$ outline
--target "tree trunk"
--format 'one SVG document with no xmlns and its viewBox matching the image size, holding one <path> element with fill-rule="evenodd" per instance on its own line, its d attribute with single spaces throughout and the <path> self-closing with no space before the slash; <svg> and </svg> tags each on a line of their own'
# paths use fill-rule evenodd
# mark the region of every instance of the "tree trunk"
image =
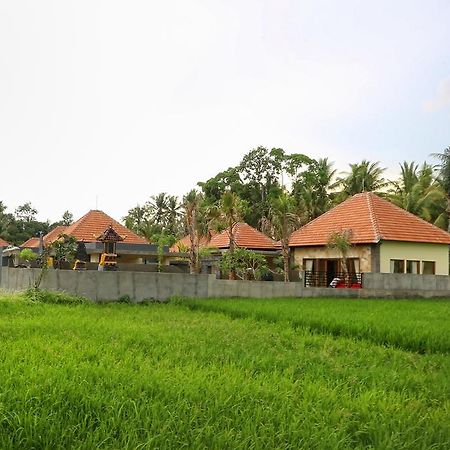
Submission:
<svg viewBox="0 0 450 450">
<path fill-rule="evenodd" d="M 285 283 L 290 281 L 289 277 L 290 265 L 290 259 L 288 241 L 287 243 L 284 239 L 282 242 L 282 249 L 284 264 L 284 279 Z"/>
<path fill-rule="evenodd" d="M 232 256 L 234 253 L 235 246 L 234 235 L 234 224 L 230 222 L 229 227 L 229 251 Z M 229 280 L 235 280 L 236 278 L 236 271 L 234 267 L 232 267 L 229 272 Z"/>
</svg>

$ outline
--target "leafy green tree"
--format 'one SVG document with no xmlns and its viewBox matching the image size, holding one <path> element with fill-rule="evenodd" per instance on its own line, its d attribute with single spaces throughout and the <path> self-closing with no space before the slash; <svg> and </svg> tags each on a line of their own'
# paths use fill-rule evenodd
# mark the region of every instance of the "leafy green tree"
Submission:
<svg viewBox="0 0 450 450">
<path fill-rule="evenodd" d="M 26 203 L 17 207 L 14 213 L 17 220 L 25 222 L 31 222 L 36 220 L 37 210 L 32 206 L 30 202 L 26 202 Z"/>
<path fill-rule="evenodd" d="M 169 247 L 173 245 L 176 241 L 176 237 L 163 231 L 152 236 L 151 241 L 157 245 L 158 265 L 158 271 L 161 271 L 162 267 L 163 260 L 165 247 Z"/>
<path fill-rule="evenodd" d="M 333 192 L 336 187 L 335 175 L 337 171 L 333 169 L 333 164 L 327 158 L 316 160 L 311 160 L 306 170 L 305 170 L 298 175 L 293 185 L 293 194 L 302 212 L 302 217 L 304 222 L 308 222 L 319 216 L 329 210 L 332 206 Z"/>
<path fill-rule="evenodd" d="M 63 262 L 69 262 L 73 260 L 75 256 L 77 249 L 77 241 L 75 237 L 63 233 L 59 235 L 58 239 L 51 243 L 50 246 L 53 252 L 55 261 L 58 268 L 61 268 Z"/>
<path fill-rule="evenodd" d="M 31 262 L 35 261 L 38 257 L 38 255 L 28 248 L 25 248 L 20 252 L 19 257 L 22 260 L 26 261 L 28 267 L 29 266 L 31 265 Z"/>
<path fill-rule="evenodd" d="M 266 259 L 263 255 L 247 249 L 236 247 L 232 253 L 228 251 L 223 254 L 221 259 L 220 266 L 221 271 L 229 274 L 232 272 L 240 279 L 246 280 L 251 279 L 259 280 L 269 272 Z"/>
<path fill-rule="evenodd" d="M 279 196 L 271 200 L 271 206 L 269 212 L 269 216 L 265 222 L 265 227 L 273 239 L 280 241 L 283 260 L 284 281 L 289 282 L 290 260 L 290 256 L 289 239 L 293 231 L 299 227 L 301 223 L 300 217 L 297 212 L 297 205 L 293 196 L 283 191 Z"/>
<path fill-rule="evenodd" d="M 277 197 L 282 191 L 285 185 L 290 185 L 298 175 L 300 169 L 311 162 L 310 158 L 301 154 L 286 154 L 283 149 L 277 148 L 268 149 L 261 146 L 245 154 L 239 165 L 231 168 L 204 182 L 198 183 L 204 194 L 206 202 L 215 205 L 226 191 L 233 192 L 253 207 L 246 210 L 243 220 L 253 226 L 259 228 L 262 220 L 268 216 L 271 198 Z"/>
</svg>

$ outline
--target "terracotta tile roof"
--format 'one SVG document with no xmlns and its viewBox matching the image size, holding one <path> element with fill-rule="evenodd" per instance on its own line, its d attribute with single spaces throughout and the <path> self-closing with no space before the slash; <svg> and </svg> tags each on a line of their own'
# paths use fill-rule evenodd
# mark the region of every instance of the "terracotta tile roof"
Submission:
<svg viewBox="0 0 450 450">
<path fill-rule="evenodd" d="M 171 248 L 170 246 L 170 252 L 177 252 L 181 251 L 185 249 L 190 249 L 191 244 L 189 235 L 187 235 L 182 238 L 175 243 Z M 212 234 L 212 236 L 216 234 L 217 233 L 212 232 L 210 236 L 204 236 L 200 237 L 199 242 L 199 247 L 202 248 L 207 247 L 210 241 Z"/>
<path fill-rule="evenodd" d="M 25 248 L 38 248 L 39 246 L 39 238 L 37 237 L 32 237 L 20 245 L 20 247 Z"/>
<path fill-rule="evenodd" d="M 44 246 L 50 244 L 56 240 L 57 240 L 60 235 L 65 233 L 65 231 L 67 228 L 67 226 L 57 226 L 53 229 L 43 237 L 44 242 Z"/>
<path fill-rule="evenodd" d="M 65 232 L 66 226 L 56 226 L 56 227 L 44 236 L 43 235 L 44 246 L 46 246 L 57 240 L 59 236 Z M 26 248 L 39 248 L 39 237 L 32 237 L 22 244 L 21 243 L 21 247 Z"/>
<path fill-rule="evenodd" d="M 0 239 L 0 247 L 6 247 L 10 244 L 8 242 L 1 238 Z"/>
<path fill-rule="evenodd" d="M 279 244 L 256 229 L 245 223 L 240 222 L 235 225 L 235 241 L 237 246 L 244 248 L 256 250 L 277 250 L 281 248 Z M 208 247 L 221 248 L 219 249 L 229 248 L 229 235 L 228 230 L 225 230 L 214 236 L 210 241 Z"/>
<path fill-rule="evenodd" d="M 118 234 L 124 238 L 123 243 L 140 244 L 148 244 L 148 242 L 143 238 L 139 236 L 103 212 L 98 210 L 92 210 L 64 230 L 66 234 L 74 236 L 78 241 L 91 242 L 95 242 L 100 235 L 111 225 Z"/>
<path fill-rule="evenodd" d="M 381 240 L 415 242 L 450 244 L 450 234 L 389 202 L 372 193 L 357 194 L 305 225 L 291 235 L 290 246 L 300 246 L 327 245 L 331 232 L 352 229 L 351 243 L 355 244 L 376 243 Z"/>
</svg>

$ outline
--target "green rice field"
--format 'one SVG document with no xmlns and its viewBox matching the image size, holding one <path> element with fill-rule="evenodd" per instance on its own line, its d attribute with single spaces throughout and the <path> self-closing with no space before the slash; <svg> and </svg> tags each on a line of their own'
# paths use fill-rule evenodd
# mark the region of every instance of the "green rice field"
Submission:
<svg viewBox="0 0 450 450">
<path fill-rule="evenodd" d="M 174 300 L 166 304 L 55 304 L 28 300 L 20 296 L 0 295 L 0 449 L 23 449 L 167 449 L 446 449 L 450 448 L 450 301 L 417 300 L 399 301 L 322 299 L 224 300 Z"/>
</svg>

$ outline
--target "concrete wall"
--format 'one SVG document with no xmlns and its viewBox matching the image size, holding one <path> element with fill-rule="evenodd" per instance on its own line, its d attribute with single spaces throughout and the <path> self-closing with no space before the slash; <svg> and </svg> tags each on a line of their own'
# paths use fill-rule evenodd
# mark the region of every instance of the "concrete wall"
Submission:
<svg viewBox="0 0 450 450">
<path fill-rule="evenodd" d="M 96 301 L 111 301 L 127 296 L 136 301 L 155 299 L 166 300 L 172 296 L 195 297 L 252 297 L 259 298 L 302 297 L 397 298 L 420 297 L 424 298 L 441 297 L 450 298 L 450 276 L 366 273 L 363 278 L 364 289 L 304 288 L 302 281 L 289 283 L 279 282 L 233 281 L 216 279 L 215 275 L 194 275 L 178 273 L 110 272 L 59 270 L 51 269 L 47 271 L 41 285 L 41 289 L 59 290 L 89 298 Z M 2 267 L 0 287 L 7 290 L 22 290 L 32 286 L 41 269 L 21 269 Z"/>
<path fill-rule="evenodd" d="M 422 266 L 422 261 L 435 261 L 436 265 L 436 275 L 449 275 L 449 246 L 446 244 L 440 244 L 418 243 L 404 242 L 382 241 L 380 248 L 380 272 L 385 273 L 390 273 L 390 259 L 405 260 L 405 265 L 407 260 L 420 261 Z"/>
</svg>

